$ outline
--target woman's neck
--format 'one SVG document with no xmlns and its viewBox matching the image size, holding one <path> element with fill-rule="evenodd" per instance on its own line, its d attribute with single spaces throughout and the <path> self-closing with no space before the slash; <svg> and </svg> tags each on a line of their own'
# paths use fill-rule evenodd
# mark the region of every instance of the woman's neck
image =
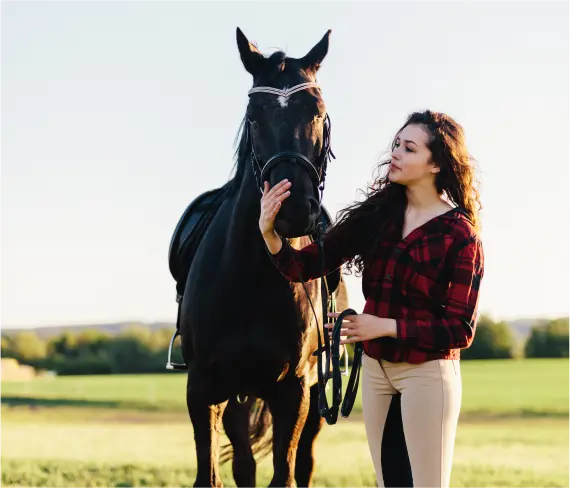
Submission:
<svg viewBox="0 0 570 488">
<path fill-rule="evenodd" d="M 423 214 L 445 209 L 445 207 L 451 208 L 451 205 L 443 199 L 441 195 L 438 194 L 434 186 L 430 183 L 429 185 L 423 184 L 419 184 L 412 186 L 408 186 L 406 189 L 407 205 L 407 210 L 414 213 Z"/>
</svg>

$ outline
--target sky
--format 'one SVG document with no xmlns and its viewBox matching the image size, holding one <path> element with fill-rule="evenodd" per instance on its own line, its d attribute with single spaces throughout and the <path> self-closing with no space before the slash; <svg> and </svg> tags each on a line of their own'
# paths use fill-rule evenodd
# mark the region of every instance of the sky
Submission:
<svg viewBox="0 0 570 488">
<path fill-rule="evenodd" d="M 187 205 L 200 193 L 223 185 L 231 175 L 235 137 L 248 101 L 247 92 L 253 81 L 241 64 L 234 36 L 237 25 L 266 55 L 281 48 L 294 58 L 303 56 L 331 28 L 330 50 L 317 76 L 332 123 L 332 146 L 337 158 L 329 165 L 324 203 L 332 214 L 359 198 L 358 189 L 371 182 L 374 168 L 409 113 L 427 108 L 449 114 L 465 128 L 468 147 L 480 167 L 485 274 L 481 288 L 479 310 L 497 319 L 568 316 L 569 187 L 569 8 L 567 2 L 182 2 L 2 2 L 1 20 L 1 327 L 22 327 L 126 321 L 176 321 L 175 284 L 168 271 L 168 250 L 173 230 Z M 361 311 L 364 302 L 358 277 L 348 278 L 350 306 Z"/>
</svg>

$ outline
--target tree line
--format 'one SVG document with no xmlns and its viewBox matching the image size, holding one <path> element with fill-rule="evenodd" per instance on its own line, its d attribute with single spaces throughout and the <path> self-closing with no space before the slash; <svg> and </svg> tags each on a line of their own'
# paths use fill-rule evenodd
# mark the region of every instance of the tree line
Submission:
<svg viewBox="0 0 570 488">
<path fill-rule="evenodd" d="M 168 347 L 173 330 L 165 328 L 152 331 L 140 325 L 134 325 L 126 331 L 115 335 L 91 329 L 78 333 L 65 332 L 49 339 L 41 339 L 34 331 L 24 331 L 8 336 L 1 336 L 1 355 L 5 358 L 14 358 L 22 364 L 27 364 L 39 369 L 54 371 L 59 375 L 145 373 L 165 372 Z M 564 317 L 535 325 L 524 342 L 520 343 L 507 323 L 502 321 L 495 321 L 488 316 L 481 316 L 478 322 L 475 338 L 470 348 L 462 350 L 461 359 L 488 359 L 569 357 L 569 319 Z M 182 362 L 180 354 L 180 343 L 177 339 L 174 349 L 173 362 Z"/>
<path fill-rule="evenodd" d="M 517 340 L 510 326 L 505 321 L 495 321 L 484 315 L 479 318 L 474 341 L 469 348 L 461 351 L 461 359 L 502 359 L 527 357 L 532 358 L 546 358 L 569 357 L 569 317 L 545 321 L 533 326 L 529 335 L 522 343 Z"/>
<path fill-rule="evenodd" d="M 43 341 L 34 331 L 23 331 L 10 336 L 2 336 L 1 351 L 2 357 L 14 358 L 22 364 L 30 365 L 38 369 L 54 371 L 59 375 L 153 373 L 165 371 L 168 348 L 173 330 L 164 328 L 152 331 L 140 325 L 134 325 L 127 330 L 115 335 L 93 329 L 88 329 L 79 333 L 66 332 Z M 179 339 L 177 339 L 174 347 L 173 362 L 182 362 Z"/>
</svg>

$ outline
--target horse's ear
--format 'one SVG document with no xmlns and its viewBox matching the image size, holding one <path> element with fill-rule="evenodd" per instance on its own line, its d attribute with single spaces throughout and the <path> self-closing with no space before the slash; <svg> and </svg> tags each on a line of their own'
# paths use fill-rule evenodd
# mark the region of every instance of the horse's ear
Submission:
<svg viewBox="0 0 570 488">
<path fill-rule="evenodd" d="M 241 59 L 244 66 L 247 71 L 254 76 L 258 74 L 265 58 L 254 45 L 250 43 L 239 27 L 236 30 L 236 35 L 237 43 Z"/>
<path fill-rule="evenodd" d="M 317 72 L 319 68 L 321 63 L 325 57 L 328 51 L 329 43 L 329 38 L 332 31 L 329 29 L 323 37 L 310 51 L 307 55 L 300 59 L 300 61 L 302 68 L 308 71 Z"/>
</svg>

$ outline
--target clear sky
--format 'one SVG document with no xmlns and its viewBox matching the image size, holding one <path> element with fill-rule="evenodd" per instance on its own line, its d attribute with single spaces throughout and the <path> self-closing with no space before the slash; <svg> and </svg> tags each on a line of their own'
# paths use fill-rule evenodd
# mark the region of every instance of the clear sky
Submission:
<svg viewBox="0 0 570 488">
<path fill-rule="evenodd" d="M 286 2 L 3 2 L 2 7 L 2 125 L 1 318 L 3 327 L 137 320 L 176 320 L 175 287 L 166 261 L 172 231 L 188 203 L 202 192 L 225 184 L 233 165 L 233 143 L 247 103 L 251 78 L 241 64 L 235 41 L 236 25 L 267 54 L 280 47 L 293 57 L 301 57 L 331 28 L 330 50 L 318 75 L 333 126 L 332 142 L 337 158 L 329 167 L 324 203 L 332 214 L 358 197 L 357 190 L 370 181 L 376 162 L 410 112 L 427 108 L 448 113 L 464 126 L 470 151 L 480 163 L 484 209 L 482 217 L 486 265 L 479 310 L 500 318 L 568 315 L 569 57 L 569 15 L 567 2 Z M 357 277 L 349 279 L 351 306 L 361 311 L 364 302 Z"/>
</svg>

